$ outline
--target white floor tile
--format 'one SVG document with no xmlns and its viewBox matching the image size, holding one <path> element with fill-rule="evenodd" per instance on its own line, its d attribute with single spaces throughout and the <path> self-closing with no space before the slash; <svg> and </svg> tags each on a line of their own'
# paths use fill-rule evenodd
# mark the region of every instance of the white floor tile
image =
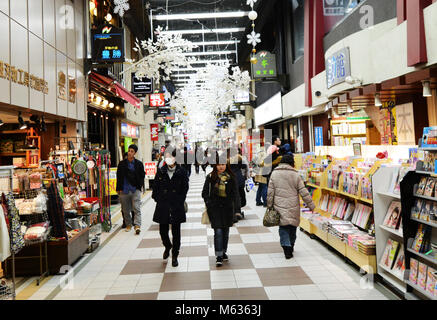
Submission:
<svg viewBox="0 0 437 320">
<path fill-rule="evenodd" d="M 346 290 L 338 290 L 334 291 L 324 291 L 324 293 L 328 298 L 330 300 L 342 299 L 349 298 L 356 298 L 350 291 Z"/>
<path fill-rule="evenodd" d="M 169 300 L 180 299 L 184 299 L 185 293 L 184 291 L 175 291 L 171 292 L 160 292 L 158 295 L 157 299 L 160 300 Z"/>
<path fill-rule="evenodd" d="M 343 291 L 347 290 L 342 284 L 338 284 L 339 283 L 335 284 L 317 284 L 317 285 L 321 291 L 325 292 L 336 291 Z"/>
<path fill-rule="evenodd" d="M 290 290 L 294 293 L 314 292 L 321 292 L 320 288 L 317 285 L 313 284 L 311 285 L 298 285 L 290 286 Z"/>
<path fill-rule="evenodd" d="M 321 292 L 317 293 L 313 292 L 301 292 L 299 293 L 295 293 L 296 297 L 300 300 L 326 300 L 328 299 L 326 295 L 325 295 Z"/>
<path fill-rule="evenodd" d="M 189 291 L 185 291 L 185 299 L 189 299 L 198 300 L 196 299 L 203 300 L 211 300 L 211 290 L 187 290 Z"/>
<path fill-rule="evenodd" d="M 135 287 L 113 287 L 112 289 L 111 287 L 107 293 L 107 295 L 115 295 L 128 294 L 132 294 L 134 291 Z"/>
<path fill-rule="evenodd" d="M 213 270 L 210 272 L 210 276 L 211 282 L 220 282 L 233 281 L 235 280 L 235 276 L 234 275 L 233 270 Z"/>
<path fill-rule="evenodd" d="M 240 288 L 249 288 L 262 287 L 262 284 L 260 280 L 258 279 L 259 280 L 252 279 L 254 280 L 236 280 L 237 287 Z"/>
<path fill-rule="evenodd" d="M 223 281 L 211 282 L 211 288 L 214 289 L 226 289 L 237 288 L 237 284 L 235 280 L 231 281 Z"/>
</svg>

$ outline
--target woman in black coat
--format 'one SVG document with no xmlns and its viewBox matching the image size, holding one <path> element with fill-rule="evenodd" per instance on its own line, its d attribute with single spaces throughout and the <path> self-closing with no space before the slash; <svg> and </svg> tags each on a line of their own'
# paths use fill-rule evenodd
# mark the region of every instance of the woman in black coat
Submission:
<svg viewBox="0 0 437 320">
<path fill-rule="evenodd" d="M 152 197 L 157 203 L 153 218 L 154 222 L 159 223 L 160 227 L 160 234 L 165 250 L 163 256 L 164 261 L 169 257 L 170 249 L 172 249 L 172 266 L 177 267 L 178 263 L 177 258 L 180 250 L 181 232 L 181 223 L 186 222 L 186 215 L 184 205 L 189 187 L 188 177 L 186 171 L 180 166 L 176 164 L 175 155 L 167 155 L 164 166 L 158 169 L 154 180 Z M 173 245 L 169 238 L 169 227 L 170 223 L 172 227 Z"/>
<path fill-rule="evenodd" d="M 207 175 L 202 194 L 207 210 L 209 218 L 211 222 L 211 226 L 214 230 L 214 243 L 216 258 L 216 265 L 221 266 L 224 261 L 229 260 L 226 254 L 229 237 L 229 228 L 233 226 L 234 214 L 240 212 L 240 208 L 237 181 L 228 164 L 214 164 L 212 173 Z"/>
</svg>

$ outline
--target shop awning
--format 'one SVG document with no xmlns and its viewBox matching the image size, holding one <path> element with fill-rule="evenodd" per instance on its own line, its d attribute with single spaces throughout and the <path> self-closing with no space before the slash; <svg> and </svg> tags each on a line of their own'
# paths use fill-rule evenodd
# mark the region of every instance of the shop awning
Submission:
<svg viewBox="0 0 437 320">
<path fill-rule="evenodd" d="M 141 101 L 135 96 L 125 88 L 114 80 L 114 79 L 104 76 L 94 72 L 93 71 L 90 75 L 90 79 L 91 79 L 105 86 L 115 94 L 124 100 L 138 108 L 140 108 Z"/>
</svg>

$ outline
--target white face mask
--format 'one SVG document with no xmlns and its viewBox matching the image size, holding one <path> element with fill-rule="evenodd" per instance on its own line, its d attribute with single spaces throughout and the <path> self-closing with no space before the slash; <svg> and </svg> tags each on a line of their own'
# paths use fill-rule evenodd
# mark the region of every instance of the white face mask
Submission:
<svg viewBox="0 0 437 320">
<path fill-rule="evenodd" d="M 173 158 L 166 158 L 165 161 L 167 165 L 171 166 L 175 163 L 175 159 Z"/>
</svg>

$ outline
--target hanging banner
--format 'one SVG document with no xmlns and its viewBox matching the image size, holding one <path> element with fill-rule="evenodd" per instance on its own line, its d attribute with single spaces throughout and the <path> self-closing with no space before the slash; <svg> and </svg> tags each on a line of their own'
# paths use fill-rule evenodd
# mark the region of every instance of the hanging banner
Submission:
<svg viewBox="0 0 437 320">
<path fill-rule="evenodd" d="M 408 104 L 398 105 L 396 108 L 397 135 L 398 145 L 414 145 L 417 143 L 415 137 L 414 113 L 413 108 L 413 103 L 406 103 Z"/>
<path fill-rule="evenodd" d="M 316 127 L 314 128 L 315 132 L 315 146 L 323 146 L 323 127 Z"/>
<path fill-rule="evenodd" d="M 149 106 L 152 107 L 164 107 L 165 105 L 165 100 L 164 93 L 153 93 L 155 94 L 150 94 L 150 101 Z"/>
<path fill-rule="evenodd" d="M 157 162 L 155 161 L 151 162 L 148 162 L 144 163 L 145 171 L 145 178 L 153 180 L 154 179 L 157 172 Z"/>
<path fill-rule="evenodd" d="M 150 124 L 151 134 L 151 141 L 158 141 L 159 139 L 159 124 Z"/>
<path fill-rule="evenodd" d="M 326 76 L 327 86 L 328 89 L 340 83 L 345 82 L 346 78 L 351 75 L 350 56 L 350 52 L 348 47 L 340 50 L 336 52 L 331 56 L 325 60 Z"/>
<path fill-rule="evenodd" d="M 117 168 L 110 168 L 109 177 L 109 195 L 117 195 L 116 187 L 117 177 Z M 105 193 L 108 194 L 108 192 Z"/>
</svg>

